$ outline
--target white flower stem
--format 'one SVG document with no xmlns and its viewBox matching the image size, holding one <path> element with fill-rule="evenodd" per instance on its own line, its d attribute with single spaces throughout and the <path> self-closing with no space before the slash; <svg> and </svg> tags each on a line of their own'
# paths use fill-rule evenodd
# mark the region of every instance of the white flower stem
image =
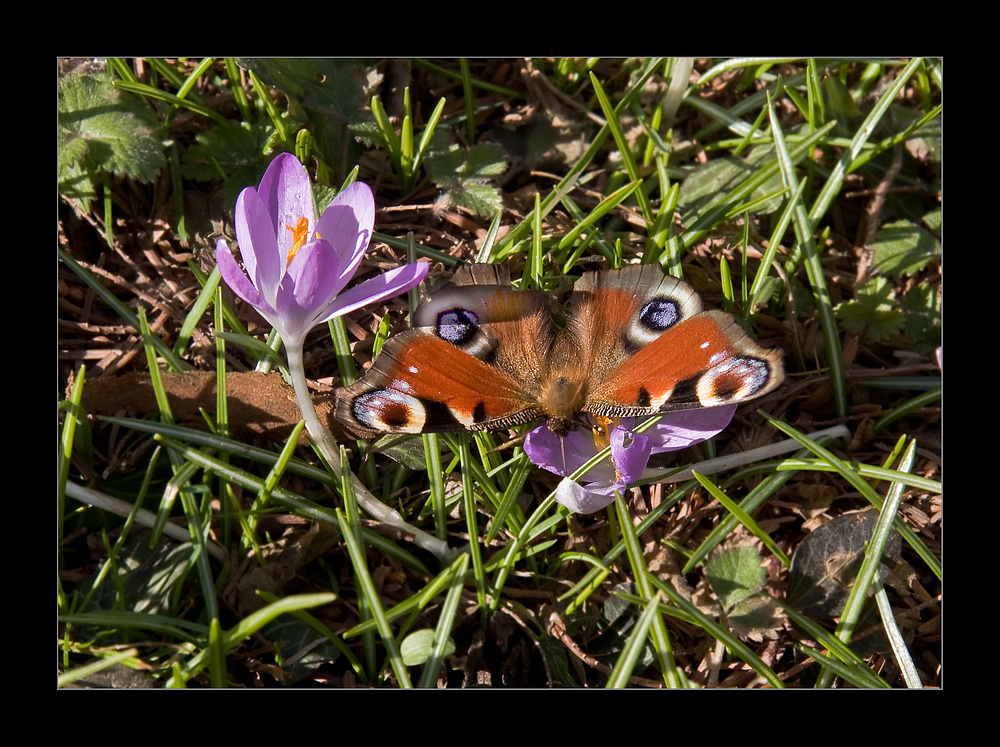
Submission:
<svg viewBox="0 0 1000 747">
<path fill-rule="evenodd" d="M 339 447 L 329 430 L 319 418 L 310 395 L 304 369 L 302 344 L 285 340 L 290 374 L 297 402 L 308 431 L 336 477 L 341 478 Z M 360 481 L 354 473 L 349 473 L 358 502 L 367 513 L 377 520 L 398 528 L 411 535 L 414 544 L 432 553 L 443 562 L 449 562 L 456 554 L 445 542 L 406 522 L 399 513 L 377 499 Z"/>
</svg>

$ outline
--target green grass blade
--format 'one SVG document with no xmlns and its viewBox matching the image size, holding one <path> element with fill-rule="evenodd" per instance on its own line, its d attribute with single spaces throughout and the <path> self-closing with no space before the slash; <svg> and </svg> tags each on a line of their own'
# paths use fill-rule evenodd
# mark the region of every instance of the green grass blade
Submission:
<svg viewBox="0 0 1000 747">
<path fill-rule="evenodd" d="M 806 437 L 790 426 L 760 411 L 758 412 L 782 432 L 793 438 L 825 461 L 838 473 L 858 490 L 873 505 L 881 510 L 883 501 L 866 481 L 856 471 L 829 451 Z M 942 572 L 940 561 L 935 557 L 920 538 L 904 523 L 897 517 L 894 521 L 895 528 L 899 531 L 903 538 L 926 563 L 940 580 Z"/>
<path fill-rule="evenodd" d="M 655 601 L 657 595 L 646 567 L 638 536 L 624 501 L 616 491 L 614 504 L 626 549 L 636 584 L 643 599 Z M 684 687 L 677 671 L 671 641 L 662 616 L 658 612 L 652 613 L 651 629 L 652 633 L 650 642 L 659 661 L 662 676 L 667 687 L 673 688 Z M 641 638 L 646 638 L 645 632 Z"/>
<path fill-rule="evenodd" d="M 769 549 L 787 569 L 792 563 L 786 553 L 782 551 L 766 532 L 764 532 L 756 522 L 711 481 L 695 472 L 695 477 L 709 493 L 721 503 L 728 511 Z"/>
</svg>

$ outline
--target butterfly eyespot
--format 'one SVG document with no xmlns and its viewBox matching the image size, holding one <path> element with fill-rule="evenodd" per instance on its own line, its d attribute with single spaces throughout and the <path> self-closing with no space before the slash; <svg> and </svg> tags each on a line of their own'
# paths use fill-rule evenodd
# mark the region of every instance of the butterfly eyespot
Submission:
<svg viewBox="0 0 1000 747">
<path fill-rule="evenodd" d="M 442 339 L 452 344 L 460 346 L 468 342 L 475 335 L 479 328 L 479 317 L 474 313 L 465 309 L 452 309 L 438 314 L 436 329 L 437 335 Z"/>
<path fill-rule="evenodd" d="M 651 343 L 668 330 L 676 326 L 686 315 L 680 302 L 668 296 L 660 296 L 647 301 L 634 317 L 632 321 L 622 332 L 620 340 L 623 349 L 627 354 L 632 355 Z"/>
<path fill-rule="evenodd" d="M 351 404 L 351 411 L 356 420 L 366 426 L 378 430 L 417 432 L 421 429 L 426 421 L 426 411 L 421 401 L 417 398 L 392 389 L 376 389 L 355 397 Z"/>
<path fill-rule="evenodd" d="M 678 304 L 674 300 L 667 298 L 658 298 L 650 301 L 640 311 L 639 318 L 640 322 L 647 330 L 658 333 L 662 332 L 673 326 L 680 320 L 681 316 Z"/>
<path fill-rule="evenodd" d="M 751 398 L 767 386 L 772 377 L 771 365 L 765 360 L 749 357 L 733 357 L 709 370 L 697 382 L 697 396 L 703 406 L 710 407 Z"/>
</svg>

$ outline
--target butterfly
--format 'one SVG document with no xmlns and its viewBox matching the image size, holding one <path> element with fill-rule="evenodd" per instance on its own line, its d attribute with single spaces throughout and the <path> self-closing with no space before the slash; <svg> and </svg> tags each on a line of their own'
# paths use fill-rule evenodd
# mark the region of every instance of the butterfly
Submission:
<svg viewBox="0 0 1000 747">
<path fill-rule="evenodd" d="M 575 284 L 569 299 L 569 313 L 562 329 L 553 329 L 553 304 L 542 290 L 513 290 L 506 265 L 473 264 L 460 267 L 450 282 L 415 310 L 412 328 L 387 340 L 372 367 L 356 383 L 338 390 L 334 416 L 358 434 L 413 433 L 507 428 L 543 419 L 552 432 L 563 436 L 580 426 L 617 417 L 635 417 L 742 402 L 770 393 L 784 378 L 781 350 L 764 348 L 754 341 L 731 315 L 716 310 L 704 311 L 700 297 L 686 282 L 665 274 L 659 265 L 627 265 L 620 269 L 586 272 Z"/>
</svg>

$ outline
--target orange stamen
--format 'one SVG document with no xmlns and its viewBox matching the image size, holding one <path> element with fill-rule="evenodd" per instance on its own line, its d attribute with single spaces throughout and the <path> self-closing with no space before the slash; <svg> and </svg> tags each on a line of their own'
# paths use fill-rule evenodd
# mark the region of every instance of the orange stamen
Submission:
<svg viewBox="0 0 1000 747">
<path fill-rule="evenodd" d="M 592 423 L 592 434 L 596 448 L 600 451 L 610 446 L 610 437 L 613 430 L 620 425 L 620 418 L 591 414 L 590 416 Z M 616 477 L 619 481 L 622 477 L 620 472 L 612 457 L 610 460 L 615 469 Z"/>
<path fill-rule="evenodd" d="M 610 438 L 611 432 L 620 422 L 619 418 L 611 418 L 604 416 L 591 414 L 592 428 L 592 432 L 595 444 L 598 450 L 602 450 L 610 445 Z"/>
<path fill-rule="evenodd" d="M 285 225 L 286 229 L 293 232 L 293 244 L 287 256 L 286 265 L 290 263 L 292 259 L 300 248 L 307 240 L 309 232 L 308 219 L 304 217 L 300 217 L 297 222 L 295 227 Z"/>
</svg>

